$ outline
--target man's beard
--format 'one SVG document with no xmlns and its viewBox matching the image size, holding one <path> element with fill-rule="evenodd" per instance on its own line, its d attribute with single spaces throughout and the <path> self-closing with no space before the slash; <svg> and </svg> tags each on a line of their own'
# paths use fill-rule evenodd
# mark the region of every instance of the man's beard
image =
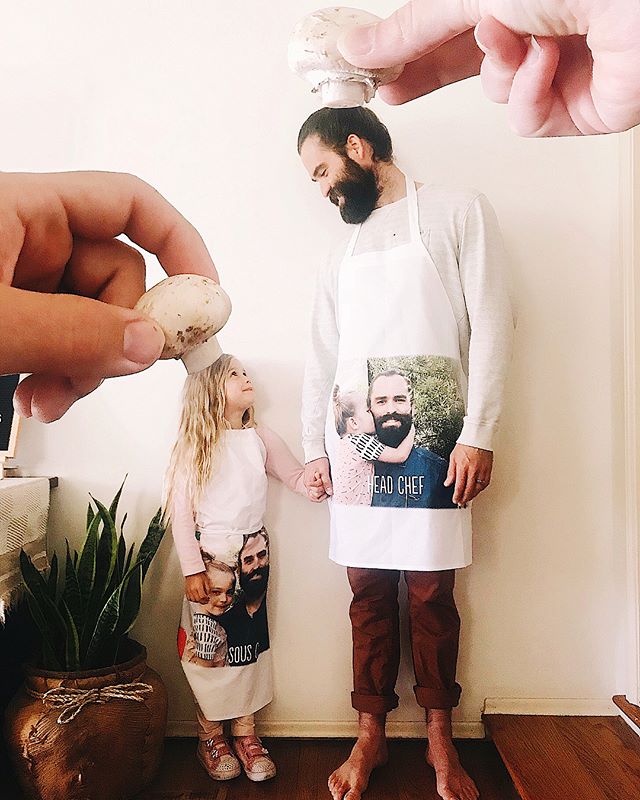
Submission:
<svg viewBox="0 0 640 800">
<path fill-rule="evenodd" d="M 407 414 L 391 413 L 374 418 L 376 433 L 380 441 L 385 445 L 394 448 L 398 447 L 408 434 L 412 425 L 412 414 Z M 398 426 L 382 427 L 384 423 L 390 420 L 394 420 L 400 423 Z"/>
<path fill-rule="evenodd" d="M 358 224 L 364 222 L 376 207 L 381 193 L 373 170 L 364 168 L 345 155 L 343 170 L 340 178 L 330 190 L 328 196 L 332 203 L 338 207 L 343 220 L 349 224 Z M 344 198 L 341 206 L 339 202 L 340 197 Z"/>
<path fill-rule="evenodd" d="M 266 566 L 255 569 L 250 575 L 240 572 L 240 585 L 247 599 L 251 601 L 260 598 L 266 592 L 267 588 L 270 568 L 267 564 Z"/>
</svg>

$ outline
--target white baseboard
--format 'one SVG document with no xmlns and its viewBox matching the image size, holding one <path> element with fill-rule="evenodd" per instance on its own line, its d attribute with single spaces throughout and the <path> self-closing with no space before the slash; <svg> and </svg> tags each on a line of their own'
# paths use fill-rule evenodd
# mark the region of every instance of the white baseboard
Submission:
<svg viewBox="0 0 640 800">
<path fill-rule="evenodd" d="M 621 712 L 609 698 L 486 698 L 482 713 L 489 714 L 552 715 L 565 716 L 615 716 Z M 259 721 L 259 733 L 267 737 L 284 738 L 354 738 L 357 734 L 357 724 L 355 720 L 342 720 L 338 721 L 288 720 L 272 721 Z M 388 737 L 394 739 L 425 737 L 424 721 L 390 721 L 386 724 Z M 453 736 L 458 739 L 485 739 L 485 728 L 481 721 L 453 722 Z M 195 737 L 197 733 L 197 722 L 190 720 L 168 720 L 167 735 L 171 737 Z M 624 719 L 640 734 L 639 730 L 629 719 Z"/>
<path fill-rule="evenodd" d="M 353 721 L 309 721 L 295 720 L 291 721 L 259 721 L 259 734 L 267 737 L 284 738 L 354 738 L 357 734 L 357 723 Z M 387 732 L 389 738 L 425 738 L 425 727 L 423 721 L 388 721 Z M 453 722 L 453 738 L 468 739 L 485 738 L 484 725 L 480 722 Z M 197 722 L 189 720 L 170 720 L 167 727 L 167 735 L 171 737 L 195 737 L 197 733 Z"/>
<path fill-rule="evenodd" d="M 487 698 L 484 703 L 483 714 L 553 715 L 562 716 L 606 716 L 617 715 L 619 711 L 611 699 L 607 698 Z"/>
</svg>

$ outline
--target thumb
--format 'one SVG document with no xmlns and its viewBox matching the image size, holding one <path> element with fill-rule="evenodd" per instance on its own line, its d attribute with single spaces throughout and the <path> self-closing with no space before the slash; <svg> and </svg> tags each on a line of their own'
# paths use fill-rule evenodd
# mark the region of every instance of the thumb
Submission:
<svg viewBox="0 0 640 800">
<path fill-rule="evenodd" d="M 338 47 L 343 56 L 352 64 L 365 68 L 388 67 L 411 62 L 428 53 L 458 35 L 475 26 L 479 19 L 473 19 L 465 6 L 470 5 L 460 0 L 411 0 L 386 19 L 372 25 L 354 27 L 342 34 L 338 41 Z"/>
<path fill-rule="evenodd" d="M 454 459 L 452 455 L 450 458 L 448 472 L 444 484 L 445 487 L 451 486 L 454 482 L 456 478 L 456 467 Z"/>
<path fill-rule="evenodd" d="M 78 296 L 37 293 L 2 285 L 0 289 L 0 341 L 4 343 L 0 351 L 0 373 L 42 373 L 80 378 L 100 378 L 139 372 L 152 364 L 160 355 L 164 345 L 164 335 L 155 322 L 136 311 Z"/>
</svg>

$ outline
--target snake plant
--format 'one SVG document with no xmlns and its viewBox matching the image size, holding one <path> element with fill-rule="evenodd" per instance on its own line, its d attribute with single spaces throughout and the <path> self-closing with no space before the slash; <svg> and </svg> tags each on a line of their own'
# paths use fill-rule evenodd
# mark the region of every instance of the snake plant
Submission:
<svg viewBox="0 0 640 800">
<path fill-rule="evenodd" d="M 41 636 L 41 658 L 38 665 L 47 670 L 60 671 L 73 671 L 103 668 L 117 663 L 120 648 L 139 613 L 143 580 L 165 532 L 160 509 L 150 522 L 147 533 L 136 554 L 134 543 L 128 548 L 123 533 L 126 515 L 122 518 L 119 533 L 116 527 L 116 516 L 124 481 L 109 507 L 92 497 L 87 511 L 86 536 L 81 552 L 71 551 L 67 540 L 64 569 L 59 571 L 59 558 L 53 554 L 47 578 L 40 574 L 24 550 L 20 555 L 20 564 L 29 612 Z"/>
</svg>

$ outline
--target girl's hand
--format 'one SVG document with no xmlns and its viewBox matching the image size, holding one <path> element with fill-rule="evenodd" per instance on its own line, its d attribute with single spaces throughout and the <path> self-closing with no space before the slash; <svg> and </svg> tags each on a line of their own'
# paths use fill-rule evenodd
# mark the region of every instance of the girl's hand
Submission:
<svg viewBox="0 0 640 800">
<path fill-rule="evenodd" d="M 211 589 L 208 574 L 205 571 L 191 575 L 185 577 L 185 595 L 189 601 L 204 604 L 208 602 Z"/>
<path fill-rule="evenodd" d="M 333 492 L 330 474 L 330 467 L 328 457 L 324 457 L 312 461 L 306 464 L 304 470 L 304 484 L 308 491 L 310 499 L 317 501 L 323 500 L 327 496 L 331 496 Z M 316 497 L 316 491 L 312 496 L 308 489 L 318 489 L 318 478 L 322 483 L 322 487 L 323 491 Z"/>
</svg>

